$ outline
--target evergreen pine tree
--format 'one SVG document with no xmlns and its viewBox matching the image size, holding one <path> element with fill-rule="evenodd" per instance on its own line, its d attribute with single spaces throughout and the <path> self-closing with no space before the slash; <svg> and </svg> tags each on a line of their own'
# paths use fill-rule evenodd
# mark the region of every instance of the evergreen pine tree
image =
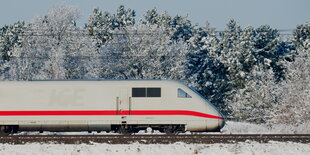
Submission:
<svg viewBox="0 0 310 155">
<path fill-rule="evenodd" d="M 109 40 L 112 39 L 112 32 L 111 34 L 112 28 L 112 16 L 107 12 L 102 13 L 98 8 L 95 8 L 93 11 L 92 15 L 90 16 L 86 25 L 85 26 L 86 30 L 87 29 L 89 35 L 93 36 L 93 37 L 98 48 L 103 45 Z"/>
<path fill-rule="evenodd" d="M 0 64 L 2 60 L 3 61 L 9 61 L 11 56 L 12 56 L 12 53 L 9 53 L 16 47 L 20 47 L 22 42 L 22 36 L 24 32 L 25 27 L 25 23 L 20 21 L 17 22 L 11 25 L 5 25 L 4 27 L 0 28 Z"/>
</svg>

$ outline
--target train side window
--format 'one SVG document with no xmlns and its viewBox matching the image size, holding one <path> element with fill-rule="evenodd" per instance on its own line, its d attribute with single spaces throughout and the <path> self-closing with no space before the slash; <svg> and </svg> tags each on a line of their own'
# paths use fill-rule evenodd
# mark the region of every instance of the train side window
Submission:
<svg viewBox="0 0 310 155">
<path fill-rule="evenodd" d="M 161 97 L 161 88 L 147 88 L 147 97 Z"/>
<path fill-rule="evenodd" d="M 146 97 L 146 88 L 132 88 L 132 97 Z"/>
<path fill-rule="evenodd" d="M 161 88 L 132 88 L 132 97 L 161 97 Z"/>
<path fill-rule="evenodd" d="M 193 98 L 183 90 L 180 88 L 178 88 L 178 98 Z"/>
</svg>

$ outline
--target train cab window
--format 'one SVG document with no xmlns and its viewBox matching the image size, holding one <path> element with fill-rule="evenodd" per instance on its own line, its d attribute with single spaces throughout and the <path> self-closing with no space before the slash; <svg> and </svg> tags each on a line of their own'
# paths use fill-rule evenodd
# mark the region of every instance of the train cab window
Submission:
<svg viewBox="0 0 310 155">
<path fill-rule="evenodd" d="M 183 90 L 179 88 L 178 89 L 178 98 L 193 98 Z"/>
<path fill-rule="evenodd" d="M 146 88 L 132 88 L 132 97 L 146 97 Z"/>
<path fill-rule="evenodd" d="M 161 88 L 132 88 L 132 97 L 161 97 Z"/>
</svg>

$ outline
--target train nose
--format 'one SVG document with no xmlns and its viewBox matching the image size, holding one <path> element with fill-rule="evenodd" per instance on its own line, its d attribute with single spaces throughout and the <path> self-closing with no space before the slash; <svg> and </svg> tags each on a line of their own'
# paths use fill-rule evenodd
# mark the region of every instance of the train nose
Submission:
<svg viewBox="0 0 310 155">
<path fill-rule="evenodd" d="M 219 130 L 220 129 L 222 129 L 224 127 L 225 123 L 225 119 L 224 118 L 222 119 L 218 119 Z"/>
<path fill-rule="evenodd" d="M 219 111 L 219 116 L 223 119 L 218 119 L 218 124 L 219 130 L 223 128 L 225 124 L 225 119 L 224 115 L 220 112 Z"/>
</svg>

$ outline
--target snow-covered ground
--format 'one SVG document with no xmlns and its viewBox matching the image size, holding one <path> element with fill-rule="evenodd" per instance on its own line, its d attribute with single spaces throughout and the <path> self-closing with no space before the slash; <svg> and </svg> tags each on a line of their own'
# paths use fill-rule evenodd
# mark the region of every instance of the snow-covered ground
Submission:
<svg viewBox="0 0 310 155">
<path fill-rule="evenodd" d="M 310 144 L 304 144 L 287 142 L 287 143 L 276 142 L 262 143 L 252 142 L 248 142 L 232 144 L 190 144 L 178 143 L 166 145 L 167 144 L 148 144 L 150 145 L 136 143 L 127 145 L 94 144 L 90 145 L 83 144 L 77 145 L 48 144 L 36 144 L 16 145 L 0 144 L 0 154 L 6 154 L 10 155 L 14 154 L 27 155 L 39 155 L 43 154 L 60 155 L 64 154 L 77 155 L 83 154 L 87 155 L 94 154 L 106 155 L 121 154 L 127 155 L 136 154 L 159 155 L 182 155 L 197 154 L 220 155 L 242 154 L 246 155 L 253 154 L 268 154 L 273 155 L 277 154 L 294 155 L 306 155 L 310 154 Z"/>
<path fill-rule="evenodd" d="M 83 144 L 76 145 L 58 144 L 37 144 L 37 143 L 21 145 L 0 144 L 0 154 L 10 154 L 32 155 L 51 154 L 55 155 L 68 154 L 74 155 L 83 154 L 105 154 L 109 155 L 118 154 L 122 154 L 126 155 L 135 154 L 159 155 L 164 154 L 176 154 L 181 155 L 186 154 L 202 154 L 215 155 L 246 154 L 244 155 L 253 154 L 268 154 L 272 155 L 276 154 L 295 155 L 310 154 L 310 144 L 305 144 L 289 142 L 277 142 L 261 143 L 250 141 L 231 144 L 186 144 L 181 142 L 173 144 L 142 144 L 136 143 L 127 145 L 123 144 L 114 145 L 110 144 L 99 144 L 95 143 L 91 145 Z M 225 127 L 223 128 L 221 133 L 208 133 L 212 134 L 263 134 L 306 133 L 310 133 L 310 123 L 296 127 L 281 125 L 272 128 L 265 125 L 249 124 L 251 123 L 234 122 L 228 121 Z M 59 134 L 63 135 L 74 134 L 78 133 L 56 133 L 46 132 L 42 134 Z M 22 134 L 40 134 L 37 132 L 23 132 Z M 77 134 L 97 134 L 99 133 L 90 133 L 85 132 Z M 149 132 L 148 134 L 159 134 Z M 104 132 L 99 134 L 109 134 Z M 190 134 L 189 132 L 184 134 Z"/>
<path fill-rule="evenodd" d="M 234 122 L 228 121 L 225 125 L 223 129 L 222 128 L 222 133 L 227 134 L 273 134 L 310 134 L 310 122 L 298 125 L 298 126 L 287 125 L 281 124 L 275 125 L 271 127 L 264 124 L 259 124 L 261 125 L 248 123 L 242 122 Z"/>
</svg>

